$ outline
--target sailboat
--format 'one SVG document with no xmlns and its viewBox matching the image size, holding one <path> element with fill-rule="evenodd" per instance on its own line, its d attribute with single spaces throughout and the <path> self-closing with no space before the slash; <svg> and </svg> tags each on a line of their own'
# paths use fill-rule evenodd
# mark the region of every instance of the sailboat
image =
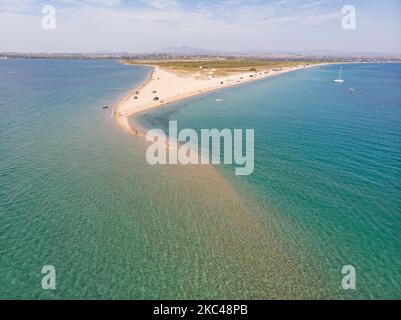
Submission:
<svg viewBox="0 0 401 320">
<path fill-rule="evenodd" d="M 345 81 L 341 78 L 342 76 L 342 67 L 340 67 L 340 74 L 339 79 L 332 80 L 335 82 L 338 83 L 342 83 Z"/>
</svg>

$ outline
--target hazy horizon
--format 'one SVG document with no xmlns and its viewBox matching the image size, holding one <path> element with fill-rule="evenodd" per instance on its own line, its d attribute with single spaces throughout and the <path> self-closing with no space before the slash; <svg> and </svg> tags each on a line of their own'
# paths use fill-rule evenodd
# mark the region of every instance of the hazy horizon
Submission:
<svg viewBox="0 0 401 320">
<path fill-rule="evenodd" d="M 113 52 L 148 53 L 172 47 L 192 47 L 215 51 L 230 52 L 272 52 L 276 51 L 295 52 L 321 51 L 343 53 L 378 53 L 401 54 L 401 2 L 394 0 L 383 2 L 371 0 L 366 1 L 300 0 L 272 0 L 268 1 L 222 0 L 218 1 L 142 0 L 133 1 L 123 0 L 53 0 L 49 1 L 31 0 L 0 0 L 0 52 L 53 53 L 80 53 Z M 342 29 L 342 7 L 351 4 L 356 9 L 356 28 L 351 30 Z M 42 28 L 42 20 L 45 15 L 41 11 L 44 5 L 54 6 L 56 13 L 56 30 L 46 30 Z"/>
<path fill-rule="evenodd" d="M 67 54 L 65 55 L 76 54 L 86 55 L 95 54 L 101 55 L 114 54 L 130 54 L 134 55 L 149 54 L 163 54 L 167 53 L 174 54 L 179 54 L 183 52 L 191 52 L 191 50 L 198 50 L 206 55 L 221 54 L 221 55 L 228 54 L 248 55 L 255 54 L 267 54 L 278 55 L 282 54 L 316 55 L 347 55 L 351 56 L 356 55 L 364 55 L 368 56 L 381 55 L 385 56 L 386 55 L 401 55 L 401 52 L 388 52 L 380 51 L 370 52 L 348 51 L 350 52 L 342 51 L 328 50 L 312 49 L 303 51 L 291 50 L 282 50 L 278 49 L 274 50 L 252 50 L 248 51 L 244 50 L 240 51 L 230 50 L 222 50 L 211 48 L 201 48 L 188 46 L 182 45 L 184 46 L 162 48 L 151 51 L 119 51 L 107 50 L 85 51 L 76 52 L 72 51 L 68 52 L 54 51 L 0 51 L 0 54 L 47 54 L 51 55 L 56 54 Z"/>
</svg>

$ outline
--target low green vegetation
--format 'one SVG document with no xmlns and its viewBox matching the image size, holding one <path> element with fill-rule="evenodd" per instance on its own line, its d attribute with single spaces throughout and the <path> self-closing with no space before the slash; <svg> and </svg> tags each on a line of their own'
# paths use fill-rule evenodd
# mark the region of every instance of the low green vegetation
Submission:
<svg viewBox="0 0 401 320">
<path fill-rule="evenodd" d="M 309 65 L 318 63 L 319 62 L 303 61 L 297 61 L 262 60 L 251 59 L 220 59 L 218 60 L 125 60 L 124 63 L 135 64 L 145 64 L 154 65 L 174 71 L 189 73 L 194 73 L 207 74 L 212 72 L 217 75 L 246 72 L 250 71 L 255 72 L 259 72 L 271 69 L 276 69 L 296 66 L 301 65 Z"/>
</svg>

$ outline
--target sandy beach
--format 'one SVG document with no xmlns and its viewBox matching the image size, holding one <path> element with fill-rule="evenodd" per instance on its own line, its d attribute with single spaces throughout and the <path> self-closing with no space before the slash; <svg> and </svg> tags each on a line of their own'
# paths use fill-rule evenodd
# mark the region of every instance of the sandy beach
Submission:
<svg viewBox="0 0 401 320">
<path fill-rule="evenodd" d="M 220 89 L 242 84 L 289 72 L 316 66 L 320 65 L 301 65 L 277 69 L 273 69 L 256 72 L 248 72 L 225 76 L 215 76 L 212 69 L 207 76 L 200 73 L 188 74 L 177 71 L 166 70 L 157 66 L 151 66 L 153 71 L 147 80 L 142 84 L 133 90 L 113 108 L 114 117 L 121 128 L 128 133 L 138 135 L 144 135 L 143 128 L 138 127 L 132 128 L 129 123 L 128 118 L 136 114 L 183 99 L 202 94 L 216 91 Z"/>
</svg>

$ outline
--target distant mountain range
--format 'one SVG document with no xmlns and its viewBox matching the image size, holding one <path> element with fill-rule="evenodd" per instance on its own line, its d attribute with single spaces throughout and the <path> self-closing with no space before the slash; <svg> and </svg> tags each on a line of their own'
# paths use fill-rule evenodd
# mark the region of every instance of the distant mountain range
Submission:
<svg viewBox="0 0 401 320">
<path fill-rule="evenodd" d="M 194 47 L 186 46 L 182 46 L 180 47 L 171 47 L 151 52 L 153 54 L 167 54 L 172 55 L 170 54 L 183 55 L 227 55 L 231 53 L 217 50 L 211 50 Z"/>
<path fill-rule="evenodd" d="M 282 50 L 251 50 L 233 51 L 213 50 L 187 46 L 183 46 L 179 47 L 170 47 L 151 52 L 149 54 L 163 55 L 161 54 L 183 56 L 181 55 L 194 56 L 246 56 L 292 56 L 296 55 L 303 56 L 397 56 L 401 56 L 401 53 L 368 52 L 347 52 L 324 50 L 302 50 L 298 51 Z"/>
</svg>

